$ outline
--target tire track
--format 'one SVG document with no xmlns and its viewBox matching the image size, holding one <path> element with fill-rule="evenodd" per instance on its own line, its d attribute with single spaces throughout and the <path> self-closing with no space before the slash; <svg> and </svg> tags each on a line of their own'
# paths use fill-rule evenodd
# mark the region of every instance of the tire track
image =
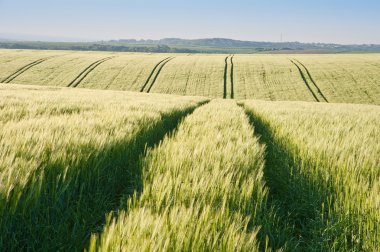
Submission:
<svg viewBox="0 0 380 252">
<path fill-rule="evenodd" d="M 227 56 L 225 59 L 224 77 L 224 84 L 223 99 L 226 99 L 227 95 L 227 80 L 228 64 L 228 58 L 231 56 Z"/>
<path fill-rule="evenodd" d="M 147 90 L 147 92 L 148 94 L 155 83 L 159 75 L 163 68 L 167 63 L 175 58 L 176 57 L 171 57 L 169 58 L 160 65 L 156 74 L 153 80 L 152 81 L 152 82 Z"/>
<path fill-rule="evenodd" d="M 234 55 L 232 55 L 231 59 L 230 57 L 231 68 L 230 73 L 230 77 L 231 93 L 231 99 L 234 99 L 234 80 L 233 76 L 234 72 L 234 66 L 233 59 Z"/>
<path fill-rule="evenodd" d="M 75 88 L 76 87 L 85 79 L 88 74 L 92 72 L 95 68 L 106 61 L 107 61 L 115 57 L 116 56 L 112 56 L 110 57 L 104 58 L 100 60 L 96 61 L 91 64 L 80 73 L 74 80 L 69 83 L 67 87 L 71 87 Z"/>
<path fill-rule="evenodd" d="M 231 99 L 234 99 L 234 80 L 233 76 L 234 70 L 234 65 L 233 61 L 234 55 L 230 55 L 225 58 L 224 78 L 224 84 L 223 99 L 227 99 L 227 96 L 230 96 Z M 228 86 L 228 81 L 230 85 L 230 88 L 226 87 Z M 228 89 L 230 92 L 230 94 L 228 94 Z M 230 63 L 230 67 L 229 65 Z M 229 78 L 228 76 L 229 74 Z"/>
<path fill-rule="evenodd" d="M 140 92 L 143 92 L 146 86 L 147 86 L 155 71 L 160 65 L 161 64 L 165 61 L 171 58 L 169 57 L 166 58 L 157 63 L 151 72 L 149 76 L 144 84 L 140 90 Z"/>
<path fill-rule="evenodd" d="M 57 56 L 52 56 L 50 57 L 39 59 L 33 62 L 26 65 L 19 69 L 15 72 L 9 76 L 2 80 L 2 83 L 9 83 L 26 71 L 33 67 L 46 61 L 52 58 L 56 57 Z"/>
<path fill-rule="evenodd" d="M 304 68 L 309 78 L 317 90 L 317 91 L 319 94 L 324 100 L 324 101 L 328 103 L 328 100 L 327 99 L 322 92 L 312 77 L 312 76 L 309 71 L 304 64 L 299 61 L 300 60 L 295 59 L 293 59 L 297 62 Z"/>
<path fill-rule="evenodd" d="M 293 60 L 289 59 L 297 68 L 298 69 L 302 79 L 312 95 L 313 95 L 314 99 L 318 102 L 320 102 L 320 101 L 310 86 L 303 72 L 302 71 L 302 70 Z"/>
</svg>

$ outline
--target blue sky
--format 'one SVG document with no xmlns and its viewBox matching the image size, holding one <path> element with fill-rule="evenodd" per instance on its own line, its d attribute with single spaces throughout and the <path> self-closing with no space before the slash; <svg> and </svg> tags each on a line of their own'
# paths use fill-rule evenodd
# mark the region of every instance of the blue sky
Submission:
<svg viewBox="0 0 380 252">
<path fill-rule="evenodd" d="M 168 37 L 193 38 L 200 38 L 221 37 L 245 40 L 266 41 L 280 41 L 282 33 L 284 41 L 351 43 L 375 43 L 380 44 L 380 0 L 227 0 L 79 0 L 0 0 L 0 34 L 18 34 L 35 35 L 46 38 L 59 38 L 97 40 L 97 39 L 144 38 L 158 39 Z"/>
</svg>

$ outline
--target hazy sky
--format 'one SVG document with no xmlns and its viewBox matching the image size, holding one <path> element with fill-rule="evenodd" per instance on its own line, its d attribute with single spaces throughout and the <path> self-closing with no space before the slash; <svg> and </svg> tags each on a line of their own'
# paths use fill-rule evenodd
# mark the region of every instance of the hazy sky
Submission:
<svg viewBox="0 0 380 252">
<path fill-rule="evenodd" d="M 354 43 L 375 43 L 380 44 L 380 0 L 204 0 L 0 0 L 0 34 L 18 34 L 37 35 L 47 37 L 91 39 L 147 38 L 156 39 L 168 37 L 193 38 L 202 38 L 219 37 L 245 40 L 266 41 L 280 41 L 282 33 L 284 41 Z"/>
</svg>

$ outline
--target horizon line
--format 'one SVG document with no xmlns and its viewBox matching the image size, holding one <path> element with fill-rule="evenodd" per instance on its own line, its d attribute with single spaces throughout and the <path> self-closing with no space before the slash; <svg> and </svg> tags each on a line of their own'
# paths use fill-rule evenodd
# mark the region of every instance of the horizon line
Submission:
<svg viewBox="0 0 380 252">
<path fill-rule="evenodd" d="M 191 41 L 192 40 L 203 40 L 220 39 L 236 41 L 241 42 L 266 43 L 286 44 L 287 43 L 313 44 L 338 45 L 348 46 L 352 46 L 359 45 L 357 46 L 370 45 L 375 45 L 379 47 L 380 43 L 347 43 L 325 42 L 303 42 L 298 40 L 288 41 L 252 40 L 237 39 L 233 38 L 223 37 L 206 37 L 192 38 L 170 37 L 164 37 L 159 39 L 141 38 L 119 38 L 101 39 L 77 38 L 65 36 L 61 37 L 59 36 L 55 36 L 32 34 L 6 33 L 0 33 L 0 41 L 19 42 L 40 42 L 73 43 L 85 43 L 106 42 L 124 40 L 135 40 L 136 42 L 147 41 L 158 41 L 168 39 L 175 39 Z M 12 38 L 13 36 L 19 37 L 21 38 Z"/>
</svg>

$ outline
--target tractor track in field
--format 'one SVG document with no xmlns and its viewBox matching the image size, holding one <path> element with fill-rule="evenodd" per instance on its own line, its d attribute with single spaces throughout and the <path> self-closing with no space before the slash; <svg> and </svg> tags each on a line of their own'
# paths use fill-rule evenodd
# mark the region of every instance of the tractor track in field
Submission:
<svg viewBox="0 0 380 252">
<path fill-rule="evenodd" d="M 228 63 L 228 58 L 231 56 L 227 56 L 225 59 L 224 77 L 224 86 L 223 99 L 226 99 L 227 95 L 227 79 Z"/>
<path fill-rule="evenodd" d="M 140 90 L 140 92 L 144 92 L 144 90 L 148 84 L 153 75 L 158 67 L 165 61 L 171 58 L 169 57 L 166 58 L 158 62 L 154 67 L 146 81 Z"/>
<path fill-rule="evenodd" d="M 233 59 L 234 55 L 230 55 L 225 58 L 224 78 L 224 82 L 223 99 L 227 99 L 228 81 L 230 82 L 230 98 L 233 99 L 234 99 L 234 77 L 233 79 L 234 66 Z M 228 69 L 230 69 L 230 75 L 228 78 Z M 230 67 L 229 65 L 230 63 Z"/>
<path fill-rule="evenodd" d="M 300 74 L 303 81 L 309 90 L 312 95 L 313 95 L 314 99 L 318 102 L 320 102 L 320 101 L 312 89 L 307 80 L 299 65 L 294 62 L 293 60 L 289 59 L 292 63 L 293 64 L 296 66 L 299 71 Z"/>
<path fill-rule="evenodd" d="M 328 103 L 328 100 L 327 99 L 322 92 L 318 85 L 317 85 L 309 71 L 304 64 L 299 61 L 300 60 L 295 59 L 296 63 L 297 62 L 303 67 L 307 74 L 309 78 L 317 90 L 319 94 L 324 100 L 324 101 Z"/>
<path fill-rule="evenodd" d="M 148 94 L 155 83 L 160 73 L 165 65 L 169 62 L 175 58 L 176 57 L 170 57 L 165 60 L 166 61 L 161 62 L 161 63 L 158 69 L 156 74 L 153 79 L 152 82 L 147 90 L 147 92 Z"/>
<path fill-rule="evenodd" d="M 234 65 L 233 60 L 234 54 L 232 57 L 231 55 L 230 61 L 231 65 L 230 76 L 231 92 L 231 99 L 234 99 L 234 76 L 233 78 L 234 70 Z"/>
<path fill-rule="evenodd" d="M 115 57 L 116 56 L 110 56 L 112 57 L 107 57 L 94 62 L 84 69 L 74 80 L 69 83 L 67 87 L 72 87 L 74 88 L 78 86 L 87 76 L 89 74 L 97 67 L 101 64 Z"/>
<path fill-rule="evenodd" d="M 3 83 L 9 83 L 26 71 L 33 67 L 46 61 L 52 58 L 53 58 L 57 56 L 52 56 L 50 57 L 39 59 L 24 66 L 16 71 L 12 74 L 1 81 Z"/>
</svg>

